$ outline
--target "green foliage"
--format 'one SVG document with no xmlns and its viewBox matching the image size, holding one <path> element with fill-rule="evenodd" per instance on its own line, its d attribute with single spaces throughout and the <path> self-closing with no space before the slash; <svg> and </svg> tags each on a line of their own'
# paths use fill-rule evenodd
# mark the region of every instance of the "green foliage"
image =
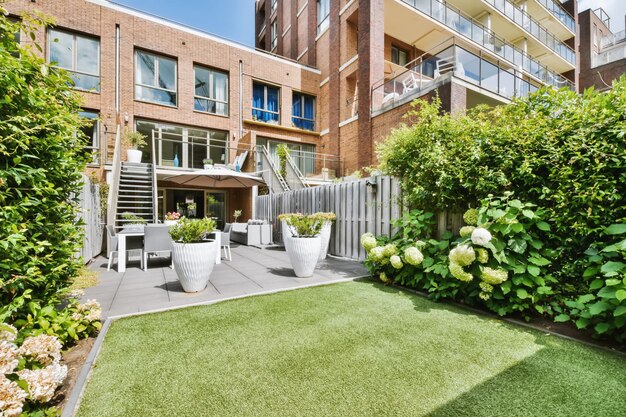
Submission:
<svg viewBox="0 0 626 417">
<path fill-rule="evenodd" d="M 70 87 L 72 82 L 65 71 L 53 68 L 28 48 L 22 48 L 14 42 L 14 33 L 19 30 L 33 39 L 39 27 L 51 22 L 43 17 L 30 18 L 26 16 L 21 23 L 10 22 L 5 16 L 4 10 L 0 10 L 0 115 L 0 208 L 0 321 L 12 321 L 25 318 L 30 301 L 48 306 L 58 300 L 58 293 L 69 285 L 81 263 L 74 257 L 82 240 L 81 226 L 76 220 L 78 212 L 76 201 L 80 189 L 81 175 L 88 157 L 83 151 L 86 141 L 80 130 L 84 123 L 79 116 L 80 98 Z M 37 42 L 34 47 L 41 49 Z"/>
<path fill-rule="evenodd" d="M 206 239 L 207 235 L 214 231 L 216 223 L 212 218 L 194 219 L 190 219 L 182 217 L 175 225 L 171 226 L 169 231 L 170 235 L 175 242 L 186 243 L 196 243 L 201 242 Z"/>
<path fill-rule="evenodd" d="M 128 222 L 125 224 L 144 225 L 148 222 L 144 218 L 139 216 L 134 213 L 130 212 L 125 212 L 121 214 L 122 219 L 126 220 Z"/>
<path fill-rule="evenodd" d="M 593 245 L 584 253 L 587 255 L 589 267 L 585 270 L 583 276 L 589 288 L 588 293 L 579 296 L 565 301 L 567 314 L 564 313 L 559 317 L 560 321 L 567 321 L 573 318 L 578 328 L 585 328 L 592 327 L 597 334 L 605 334 L 614 336 L 618 341 L 626 341 L 626 238 L 606 246 Z M 621 223 L 611 225 L 604 230 L 604 235 L 610 237 L 626 234 L 626 224 Z"/>
<path fill-rule="evenodd" d="M 314 237 L 318 236 L 326 220 L 322 219 L 315 215 L 289 214 L 284 214 L 278 217 L 281 221 L 285 219 L 288 229 L 293 237 Z"/>
<path fill-rule="evenodd" d="M 122 136 L 122 142 L 133 149 L 137 150 L 141 147 L 145 147 L 147 144 L 146 140 L 146 136 L 141 133 L 137 131 L 125 130 Z"/>
<path fill-rule="evenodd" d="M 284 144 L 279 144 L 276 149 L 277 156 L 279 157 L 279 171 L 282 177 L 286 179 L 287 173 L 287 158 L 289 154 L 289 148 Z"/>
<path fill-rule="evenodd" d="M 66 301 L 66 305 L 61 309 L 49 304 L 45 305 L 35 302 L 31 302 L 27 304 L 28 312 L 25 317 L 18 320 L 13 324 L 20 329 L 18 341 L 27 336 L 35 336 L 41 334 L 45 334 L 57 337 L 63 345 L 91 336 L 101 329 L 101 323 L 99 319 L 93 320 L 87 316 L 88 310 L 82 311 L 75 299 Z M 99 307 L 97 316 L 99 316 Z"/>
</svg>

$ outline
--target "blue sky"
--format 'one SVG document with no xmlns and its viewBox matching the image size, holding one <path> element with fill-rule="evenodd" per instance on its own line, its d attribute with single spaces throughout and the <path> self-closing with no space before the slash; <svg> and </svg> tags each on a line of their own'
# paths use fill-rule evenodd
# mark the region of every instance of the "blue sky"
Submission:
<svg viewBox="0 0 626 417">
<path fill-rule="evenodd" d="M 204 30 L 216 35 L 254 47 L 254 22 L 255 0 L 114 0 L 114 2 L 122 4 Z"/>
</svg>

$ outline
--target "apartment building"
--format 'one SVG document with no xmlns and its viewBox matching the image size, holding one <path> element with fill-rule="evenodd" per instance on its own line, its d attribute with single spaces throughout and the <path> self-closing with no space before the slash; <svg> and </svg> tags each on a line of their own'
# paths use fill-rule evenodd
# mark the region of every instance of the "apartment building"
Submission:
<svg viewBox="0 0 626 417">
<path fill-rule="evenodd" d="M 142 132 L 149 140 L 143 150 L 143 163 L 154 163 L 158 204 L 157 217 L 162 219 L 165 212 L 178 210 L 192 217 L 210 214 L 218 218 L 218 226 L 230 220 L 234 209 L 243 209 L 243 219 L 253 217 L 250 189 L 202 189 L 172 184 L 161 171 L 203 169 L 203 159 L 212 159 L 214 163 L 245 171 L 267 171 L 273 166 L 260 149 L 272 158 L 278 144 L 285 144 L 290 148 L 293 165 L 301 176 L 293 181 L 319 182 L 323 171 L 326 178 L 342 174 L 340 160 L 326 150 L 321 142 L 318 100 L 321 71 L 314 67 L 250 48 L 174 22 L 104 0 L 11 0 L 6 5 L 11 18 L 19 19 L 24 14 L 37 10 L 55 19 L 54 27 L 39 31 L 35 40 L 43 47 L 45 59 L 69 72 L 84 100 L 83 116 L 94 121 L 86 132 L 91 139 L 88 150 L 94 153 L 90 169 L 116 182 L 115 157 L 123 161 L 126 153 L 119 146 L 120 133 L 127 129 Z M 147 173 L 127 168 L 130 182 L 139 177 L 126 197 L 118 196 L 131 202 L 116 211 L 129 211 L 154 216 L 150 187 L 154 188 Z M 289 186 L 288 179 L 274 182 L 274 187 Z M 145 208 L 139 203 L 142 192 L 146 194 Z M 32 41 L 21 35 L 21 42 L 25 45 Z"/>
<path fill-rule="evenodd" d="M 462 111 L 480 104 L 504 103 L 517 96 L 522 96 L 544 85 L 575 89 L 578 81 L 578 57 L 576 52 L 577 0 L 471 0 L 257 0 L 256 5 L 256 47 L 319 69 L 318 120 L 323 148 L 344 158 L 346 173 L 375 163 L 374 144 L 401 122 L 411 101 L 418 97 L 439 94 L 447 111 Z"/>
<path fill-rule="evenodd" d="M 578 18 L 580 30 L 579 36 L 580 68 L 580 74 L 579 91 L 581 92 L 592 86 L 599 90 L 605 90 L 610 88 L 612 81 L 626 74 L 626 31 L 613 33 L 611 29 L 611 19 L 602 8 L 589 9 L 580 13 Z"/>
</svg>

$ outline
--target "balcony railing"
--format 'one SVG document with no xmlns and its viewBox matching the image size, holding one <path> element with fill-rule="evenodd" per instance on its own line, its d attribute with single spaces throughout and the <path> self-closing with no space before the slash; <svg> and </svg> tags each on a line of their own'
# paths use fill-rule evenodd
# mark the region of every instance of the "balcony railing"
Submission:
<svg viewBox="0 0 626 417">
<path fill-rule="evenodd" d="M 525 11 L 517 6 L 510 0 L 483 0 L 502 13 L 553 51 L 573 65 L 576 63 L 576 54 L 571 48 L 551 33 L 537 21 L 533 18 Z"/>
<path fill-rule="evenodd" d="M 246 158 L 254 158 L 251 145 L 230 146 L 227 141 L 189 135 L 184 135 L 153 130 L 151 139 L 145 147 L 141 149 L 144 153 L 143 160 L 151 160 L 154 151 L 157 168 L 184 170 L 193 170 L 204 169 L 204 159 L 212 159 L 212 164 L 237 169 L 235 165 L 245 163 L 240 156 L 248 151 Z"/>
<path fill-rule="evenodd" d="M 592 57 L 592 68 L 611 63 L 616 61 L 622 59 L 626 58 L 626 43 L 623 44 L 604 51 Z"/>
<path fill-rule="evenodd" d="M 626 31 L 621 31 L 608 36 L 601 38 L 600 44 L 600 48 L 602 49 L 610 47 L 623 42 L 626 40 Z"/>
<path fill-rule="evenodd" d="M 542 5 L 554 16 L 560 21 L 573 33 L 575 33 L 575 23 L 574 19 L 561 5 L 558 1 L 552 0 L 537 0 Z"/>
<path fill-rule="evenodd" d="M 290 149 L 289 154 L 295 165 L 306 179 L 327 181 L 337 177 L 345 176 L 343 159 L 336 155 Z M 257 160 L 256 172 L 260 172 L 267 169 L 272 167 L 264 166 L 262 160 Z M 276 167 L 280 166 L 280 162 L 279 157 L 275 154 L 269 153 Z"/>
<path fill-rule="evenodd" d="M 372 112 L 384 111 L 406 103 L 445 80 L 449 80 L 453 76 L 463 80 L 508 99 L 524 96 L 532 92 L 537 91 L 540 85 L 522 78 L 513 70 L 503 68 L 457 45 L 452 45 L 435 54 L 417 58 L 400 71 L 390 75 L 380 82 L 372 91 Z"/>
<path fill-rule="evenodd" d="M 500 38 L 493 32 L 459 10 L 439 0 L 401 0 L 402 2 L 431 17 L 458 33 L 475 42 L 516 66 L 521 68 L 529 74 L 544 83 L 558 88 L 565 87 L 574 90 L 574 85 L 567 79 L 547 68 L 518 48 Z"/>
</svg>

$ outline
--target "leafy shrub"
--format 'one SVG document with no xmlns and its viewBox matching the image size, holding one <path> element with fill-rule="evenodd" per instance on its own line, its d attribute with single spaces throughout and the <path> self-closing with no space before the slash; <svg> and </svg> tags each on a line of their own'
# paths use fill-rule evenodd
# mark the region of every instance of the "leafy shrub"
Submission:
<svg viewBox="0 0 626 417">
<path fill-rule="evenodd" d="M 205 239 L 207 235 L 214 231 L 216 224 L 214 220 L 210 218 L 196 219 L 190 219 L 183 216 L 176 224 L 170 227 L 169 231 L 170 235 L 175 242 L 186 243 L 196 243 L 201 242 Z"/>
<path fill-rule="evenodd" d="M 578 328 L 585 328 L 592 326 L 596 334 L 606 334 L 614 336 L 618 341 L 626 341 L 626 238 L 602 248 L 597 245 L 593 245 L 586 252 L 590 266 L 584 272 L 584 277 L 589 286 L 589 292 L 564 302 L 568 310 L 556 317 L 556 321 L 569 321 L 572 316 Z M 604 236 L 626 235 L 626 224 L 613 224 L 604 230 Z"/>
<path fill-rule="evenodd" d="M 125 212 L 121 214 L 122 218 L 128 222 L 125 224 L 141 225 L 145 225 L 147 222 L 145 218 L 139 216 L 134 213 L 130 212 Z"/>
<path fill-rule="evenodd" d="M 71 89 L 71 80 L 65 71 L 52 67 L 30 50 L 15 43 L 14 34 L 20 30 L 34 39 L 37 28 L 50 22 L 45 19 L 24 17 L 21 23 L 13 23 L 6 18 L 6 11 L 0 7 L 0 98 L 0 166 L 0 282 L 0 321 L 12 321 L 26 317 L 30 301 L 45 305 L 57 302 L 59 292 L 68 286 L 82 263 L 74 257 L 82 241 L 82 227 L 76 220 L 78 213 L 77 197 L 80 191 L 81 175 L 88 157 L 83 150 L 86 142 L 80 128 L 86 123 L 79 116 L 81 104 L 79 95 Z"/>
<path fill-rule="evenodd" d="M 131 148 L 136 150 L 147 145 L 146 136 L 141 133 L 137 131 L 125 130 L 122 136 L 122 142 Z"/>
</svg>

